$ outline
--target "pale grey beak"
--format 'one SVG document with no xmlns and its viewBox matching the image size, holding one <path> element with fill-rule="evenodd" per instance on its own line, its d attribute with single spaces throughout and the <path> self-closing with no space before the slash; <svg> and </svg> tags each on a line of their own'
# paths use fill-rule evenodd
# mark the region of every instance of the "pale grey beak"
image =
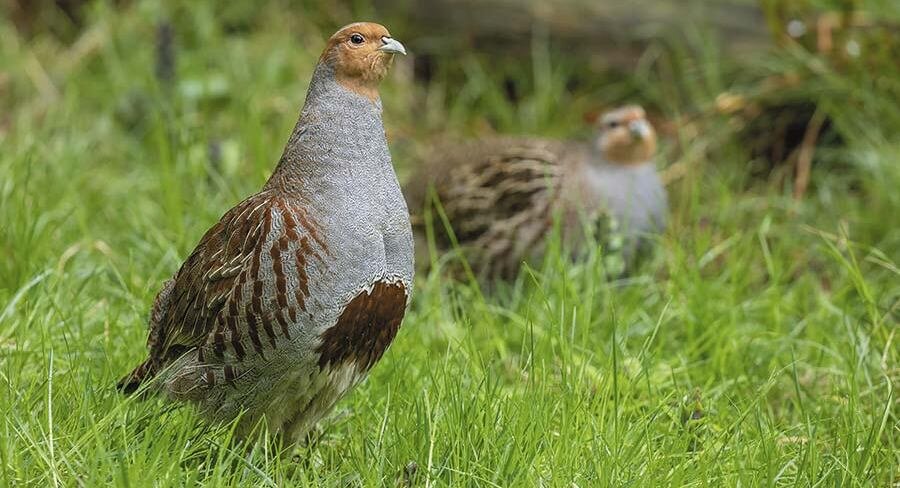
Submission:
<svg viewBox="0 0 900 488">
<path fill-rule="evenodd" d="M 652 130 L 649 124 L 646 120 L 635 120 L 629 123 L 629 130 L 633 137 L 644 139 L 651 135 Z"/>
<path fill-rule="evenodd" d="M 395 54 L 399 54 L 406 55 L 407 53 L 405 47 L 398 41 L 392 38 L 386 36 L 381 38 L 383 45 L 377 49 L 383 52 Z"/>
</svg>

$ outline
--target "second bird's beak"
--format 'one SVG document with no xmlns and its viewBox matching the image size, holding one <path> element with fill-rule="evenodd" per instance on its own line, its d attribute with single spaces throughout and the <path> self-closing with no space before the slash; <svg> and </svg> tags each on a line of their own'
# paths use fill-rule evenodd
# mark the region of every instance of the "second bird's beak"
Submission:
<svg viewBox="0 0 900 488">
<path fill-rule="evenodd" d="M 407 53 L 405 47 L 398 41 L 392 38 L 388 37 L 382 37 L 383 46 L 379 47 L 377 51 L 394 54 L 399 54 L 406 55 Z"/>
<path fill-rule="evenodd" d="M 630 123 L 628 127 L 632 137 L 639 139 L 644 139 L 650 136 L 651 130 L 648 122 L 644 120 L 635 120 Z"/>
</svg>

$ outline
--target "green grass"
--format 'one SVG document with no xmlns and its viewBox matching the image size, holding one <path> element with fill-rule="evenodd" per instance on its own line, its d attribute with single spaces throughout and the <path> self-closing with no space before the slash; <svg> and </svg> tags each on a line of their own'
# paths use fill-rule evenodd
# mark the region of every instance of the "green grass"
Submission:
<svg viewBox="0 0 900 488">
<path fill-rule="evenodd" d="M 265 437 L 248 447 L 232 441 L 229 426 L 204 425 L 191 409 L 124 398 L 113 389 L 114 381 L 144 357 L 145 323 L 152 297 L 204 232 L 226 209 L 261 186 L 278 157 L 304 96 L 308 76 L 326 35 L 301 13 L 261 8 L 247 30 L 228 34 L 216 3 L 201 1 L 168 11 L 148 0 L 119 12 L 97 3 L 89 11 L 86 34 L 74 48 L 46 34 L 26 41 L 4 20 L 0 26 L 0 486 L 321 486 L 434 485 L 537 486 L 892 486 L 900 481 L 900 421 L 898 417 L 900 258 L 900 112 L 895 58 L 881 72 L 861 68 L 818 76 L 809 98 L 820 101 L 848 143 L 825 156 L 842 164 L 813 167 L 813 188 L 802 202 L 793 201 L 788 186 L 746 176 L 747 154 L 721 116 L 710 116 L 699 135 L 680 128 L 668 139 L 667 152 L 691 169 L 672 185 L 672 223 L 653 256 L 626 280 L 601 280 L 599 253 L 575 265 L 555 255 L 485 299 L 474 286 L 448 282 L 437 273 L 418 277 L 413 305 L 394 344 L 366 382 L 339 404 L 318 442 L 286 458 Z M 536 42 L 532 64 L 521 68 L 525 94 L 519 106 L 505 101 L 496 75 L 482 56 L 451 57 L 469 78 L 462 86 L 450 86 L 451 73 L 427 86 L 413 86 L 409 66 L 397 65 L 383 92 L 388 132 L 401 175 L 406 174 L 429 139 L 446 130 L 472 134 L 487 123 L 506 131 L 564 135 L 584 133 L 580 110 L 595 104 L 637 99 L 672 117 L 703 111 L 722 90 L 742 90 L 755 73 L 811 66 L 803 54 L 789 52 L 743 68 L 696 35 L 658 41 L 633 77 L 608 80 L 610 91 L 566 92 L 565 77 L 579 68 Z M 154 79 L 154 21 L 166 13 L 174 19 L 178 36 L 178 80 L 164 87 Z M 209 164 L 209 141 L 219 141 L 221 162 Z"/>
</svg>

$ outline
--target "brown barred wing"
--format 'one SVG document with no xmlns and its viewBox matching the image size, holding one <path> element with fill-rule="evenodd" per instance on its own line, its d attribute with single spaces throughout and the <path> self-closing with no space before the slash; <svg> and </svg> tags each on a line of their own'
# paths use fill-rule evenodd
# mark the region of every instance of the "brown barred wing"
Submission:
<svg viewBox="0 0 900 488">
<path fill-rule="evenodd" d="M 321 260 L 327 251 L 315 221 L 298 205 L 264 191 L 246 200 L 227 213 L 204 237 L 177 274 L 164 320 L 159 324 L 158 343 L 151 347 L 151 356 L 164 364 L 191 348 L 199 346 L 200 360 L 231 363 L 242 361 L 248 354 L 265 355 L 266 349 L 275 349 L 280 341 L 291 338 L 290 325 L 298 322 L 301 313 L 305 313 L 309 297 L 308 266 L 312 260 Z"/>
<path fill-rule="evenodd" d="M 560 187 L 562 170 L 560 162 L 564 149 L 561 143 L 536 139 L 505 139 L 492 143 L 482 143 L 473 150 L 470 163 L 460 166 L 438 190 L 438 195 L 461 246 L 465 247 L 467 256 L 479 274 L 507 277 L 514 274 L 526 256 L 542 245 L 543 238 L 552 226 L 554 203 Z"/>
</svg>

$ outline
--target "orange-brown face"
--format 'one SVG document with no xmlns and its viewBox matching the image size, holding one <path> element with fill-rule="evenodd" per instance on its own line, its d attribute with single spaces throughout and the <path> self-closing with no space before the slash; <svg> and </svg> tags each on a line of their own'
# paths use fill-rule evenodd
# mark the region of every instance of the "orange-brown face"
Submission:
<svg viewBox="0 0 900 488">
<path fill-rule="evenodd" d="M 650 161 L 656 152 L 656 136 L 654 130 L 646 118 L 643 108 L 636 106 L 627 106 L 605 113 L 599 121 L 599 136 L 596 143 L 604 158 L 608 162 L 626 165 Z"/>
<path fill-rule="evenodd" d="M 407 54 L 402 44 L 391 38 L 390 34 L 384 26 L 374 23 L 360 22 L 345 26 L 336 32 L 329 40 L 319 62 L 328 63 L 334 70 L 337 81 L 350 90 L 374 100 L 378 97 L 377 87 L 388 71 L 394 54 Z"/>
</svg>

